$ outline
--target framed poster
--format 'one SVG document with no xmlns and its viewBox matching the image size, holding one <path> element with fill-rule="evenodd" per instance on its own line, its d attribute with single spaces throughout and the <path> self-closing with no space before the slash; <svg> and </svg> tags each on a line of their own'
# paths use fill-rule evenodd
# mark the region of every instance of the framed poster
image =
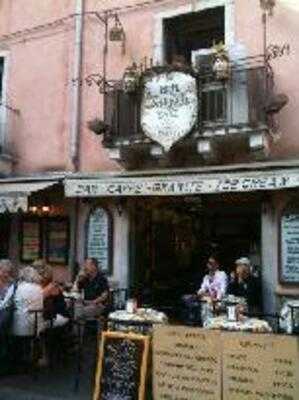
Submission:
<svg viewBox="0 0 299 400">
<path fill-rule="evenodd" d="M 100 265 L 102 270 L 107 273 L 111 273 L 112 261 L 112 218 L 110 214 L 106 209 L 101 207 L 97 207 L 92 210 L 89 216 L 87 226 L 86 253 L 86 257 L 91 257 L 97 259 Z"/>
<path fill-rule="evenodd" d="M 41 226 L 39 220 L 29 219 L 22 220 L 20 233 L 21 235 L 20 239 L 21 243 L 21 258 L 20 256 L 22 262 L 31 262 L 41 257 L 42 244 L 41 235 Z"/>
<path fill-rule="evenodd" d="M 287 284 L 299 284 L 299 209 L 289 209 L 284 211 L 281 217 L 280 228 L 280 282 Z"/>
<path fill-rule="evenodd" d="M 47 262 L 54 264 L 67 264 L 68 260 L 69 244 L 69 226 L 68 219 L 64 218 L 58 219 L 47 219 L 46 224 L 46 256 Z"/>
</svg>

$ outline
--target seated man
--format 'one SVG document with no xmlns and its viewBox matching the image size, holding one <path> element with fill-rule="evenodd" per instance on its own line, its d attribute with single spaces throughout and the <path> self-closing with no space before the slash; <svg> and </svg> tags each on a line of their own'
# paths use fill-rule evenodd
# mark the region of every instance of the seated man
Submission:
<svg viewBox="0 0 299 400">
<path fill-rule="evenodd" d="M 108 305 L 109 299 L 109 287 L 107 279 L 100 269 L 97 260 L 94 258 L 87 258 L 85 262 L 83 270 L 78 276 L 75 285 L 77 286 L 78 290 L 83 292 L 83 306 L 81 310 L 77 310 L 77 316 L 85 318 L 94 318 L 98 317 L 103 314 L 106 310 Z"/>
<path fill-rule="evenodd" d="M 213 301 L 220 300 L 226 293 L 227 281 L 227 277 L 225 272 L 219 270 L 219 263 L 217 257 L 213 255 L 211 255 L 208 260 L 207 265 L 208 270 L 208 274 L 204 276 L 202 283 L 200 287 L 195 295 L 187 295 L 183 296 L 183 303 L 184 307 L 183 312 L 183 318 L 186 324 L 191 323 L 189 322 L 190 316 L 198 321 L 191 321 L 199 323 L 199 321 L 202 317 L 199 300 L 204 297 L 207 297 Z"/>
<path fill-rule="evenodd" d="M 210 256 L 207 263 L 208 273 L 204 277 L 203 281 L 200 288 L 197 293 L 199 297 L 207 296 L 214 300 L 221 300 L 226 293 L 227 283 L 227 274 L 223 271 L 219 270 L 220 267 L 219 262 L 216 256 Z"/>
<path fill-rule="evenodd" d="M 260 292 L 261 294 L 260 286 L 258 281 L 251 273 L 251 265 L 250 261 L 247 257 L 243 257 L 235 261 L 236 269 L 232 279 L 228 286 L 228 294 L 236 296 L 245 298 L 250 311 L 255 311 L 259 308 L 260 298 Z"/>
</svg>

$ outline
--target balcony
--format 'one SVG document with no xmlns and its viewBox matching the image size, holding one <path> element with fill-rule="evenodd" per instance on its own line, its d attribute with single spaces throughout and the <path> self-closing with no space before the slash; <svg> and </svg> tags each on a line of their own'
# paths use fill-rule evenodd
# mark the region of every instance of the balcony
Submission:
<svg viewBox="0 0 299 400">
<path fill-rule="evenodd" d="M 197 84 L 198 108 L 196 122 L 191 132 L 177 142 L 166 152 L 159 143 L 153 140 L 144 133 L 141 123 L 141 114 L 143 91 L 142 86 L 133 93 L 125 93 L 122 88 L 121 82 L 117 82 L 105 95 L 105 123 L 108 127 L 104 134 L 103 144 L 108 150 L 111 157 L 128 167 L 150 167 L 162 165 L 190 166 L 200 164 L 210 159 L 217 162 L 221 161 L 231 153 L 237 151 L 245 155 L 265 148 L 265 141 L 274 124 L 272 116 L 267 109 L 267 105 L 273 96 L 273 75 L 270 67 L 264 64 L 263 60 L 247 59 L 233 64 L 230 69 L 230 79 L 223 81 L 218 81 L 208 66 L 202 66 L 195 74 Z"/>
</svg>

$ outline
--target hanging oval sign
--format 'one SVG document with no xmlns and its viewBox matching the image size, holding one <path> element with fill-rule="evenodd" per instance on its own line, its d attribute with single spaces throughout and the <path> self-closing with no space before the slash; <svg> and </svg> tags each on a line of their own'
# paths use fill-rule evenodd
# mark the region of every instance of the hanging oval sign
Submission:
<svg viewBox="0 0 299 400">
<path fill-rule="evenodd" d="M 198 98 L 196 78 L 189 73 L 178 71 L 166 72 L 154 73 L 144 77 L 144 83 L 141 107 L 141 124 L 144 134 L 161 145 L 165 151 L 169 151 L 172 145 L 192 131 L 197 121 L 198 105 Z"/>
</svg>

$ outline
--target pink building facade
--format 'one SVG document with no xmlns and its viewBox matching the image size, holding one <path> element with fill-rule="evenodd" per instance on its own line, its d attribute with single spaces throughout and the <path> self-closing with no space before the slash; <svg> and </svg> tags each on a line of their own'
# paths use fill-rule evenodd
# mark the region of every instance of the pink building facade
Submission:
<svg viewBox="0 0 299 400">
<path fill-rule="evenodd" d="M 120 287 L 136 286 L 144 288 L 148 286 L 165 287 L 173 274 L 196 269 L 211 249 L 217 248 L 228 271 L 239 256 L 250 256 L 262 281 L 264 309 L 275 311 L 286 298 L 299 297 L 299 225 L 299 171 L 298 102 L 299 82 L 297 78 L 299 19 L 299 7 L 294 0 L 267 1 L 253 0 L 127 1 L 66 0 L 62 2 L 23 0 L 3 0 L 0 6 L 1 116 L 0 193 L 2 201 L 1 228 L 1 257 L 10 257 L 20 265 L 44 256 L 53 266 L 62 266 L 72 274 L 87 254 L 97 256 L 114 283 Z M 127 67 L 137 64 L 138 80 L 150 70 L 167 65 L 182 73 L 182 65 L 174 65 L 178 57 L 181 64 L 192 66 L 198 87 L 197 123 L 169 149 L 163 146 L 163 131 L 154 140 L 145 131 L 139 89 L 131 95 L 123 94 L 123 74 Z M 224 43 L 229 65 L 229 77 L 215 82 L 214 72 L 204 68 L 215 59 L 215 44 Z M 104 123 L 103 134 L 97 135 L 88 128 L 88 122 L 96 118 Z M 113 29 L 120 40 L 110 40 Z M 271 7 L 263 10 L 261 3 Z"/>
</svg>

